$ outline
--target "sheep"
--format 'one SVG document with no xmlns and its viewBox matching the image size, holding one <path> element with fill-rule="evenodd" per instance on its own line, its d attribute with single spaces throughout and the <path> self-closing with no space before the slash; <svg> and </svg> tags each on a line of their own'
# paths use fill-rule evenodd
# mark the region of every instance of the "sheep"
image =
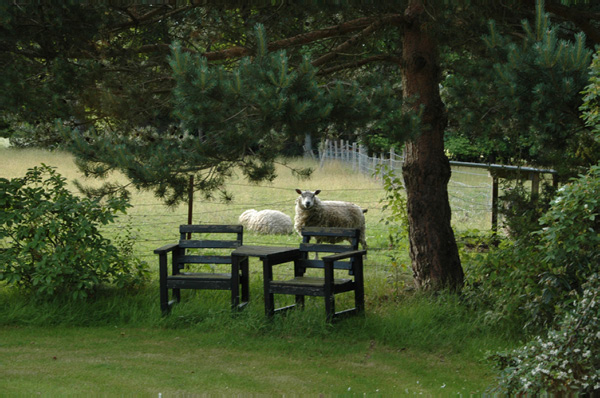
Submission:
<svg viewBox="0 0 600 398">
<path fill-rule="evenodd" d="M 322 191 L 318 190 L 313 192 L 296 189 L 296 191 L 300 196 L 296 199 L 295 216 L 295 223 L 294 227 L 297 233 L 301 235 L 301 231 L 303 227 L 328 227 L 355 228 L 360 230 L 360 242 L 364 250 L 368 249 L 365 237 L 365 218 L 363 214 L 367 212 L 357 205 L 349 202 L 337 201 L 322 201 L 316 196 Z M 336 238 L 321 238 L 317 241 L 323 242 L 336 243 L 342 239 Z"/>
<path fill-rule="evenodd" d="M 293 231 L 293 226 L 291 217 L 280 211 L 274 210 L 264 210 L 258 211 L 253 208 L 242 213 L 239 217 L 239 223 L 244 226 L 248 230 L 263 234 L 291 234 Z"/>
</svg>

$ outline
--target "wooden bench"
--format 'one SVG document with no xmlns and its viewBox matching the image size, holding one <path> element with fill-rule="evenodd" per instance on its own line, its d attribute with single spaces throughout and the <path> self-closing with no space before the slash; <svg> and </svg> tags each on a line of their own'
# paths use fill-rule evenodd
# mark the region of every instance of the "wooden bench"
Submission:
<svg viewBox="0 0 600 398">
<path fill-rule="evenodd" d="M 248 258 L 239 258 L 234 263 L 230 252 L 243 245 L 243 227 L 239 225 L 180 225 L 180 243 L 168 244 L 153 251 L 159 255 L 159 272 L 160 306 L 163 314 L 167 314 L 173 305 L 181 300 L 181 289 L 231 290 L 231 307 L 236 310 L 246 305 L 249 299 L 249 273 Z M 187 267 L 198 265 L 210 265 L 210 272 L 188 272 Z M 172 253 L 171 264 L 171 275 L 168 269 L 168 253 Z M 205 238 L 209 235 L 218 235 L 219 240 Z M 169 290 L 172 290 L 173 299 L 169 301 Z M 203 233 L 204 239 L 197 238 Z M 194 235 L 197 239 L 191 239 Z"/>
<path fill-rule="evenodd" d="M 330 228 L 304 228 L 302 232 L 303 240 L 299 247 L 300 255 L 291 254 L 288 260 L 294 262 L 294 275 L 285 280 L 274 280 L 273 273 L 273 264 L 263 263 L 264 279 L 265 311 L 267 316 L 271 317 L 276 313 L 304 305 L 305 296 L 317 296 L 324 297 L 327 321 L 330 322 L 342 316 L 364 312 L 364 293 L 363 258 L 366 254 L 366 250 L 358 250 L 360 230 L 356 229 Z M 354 307 L 336 313 L 335 304 L 335 294 L 354 291 Z M 295 295 L 295 304 L 275 309 L 274 298 L 275 294 Z M 350 245 L 310 243 L 311 238 L 344 238 L 350 240 Z M 318 276 L 306 276 L 307 269 L 322 269 Z M 310 259 L 324 253 L 334 253 L 319 259 Z M 343 271 L 344 277 L 338 277 L 339 271 Z"/>
</svg>

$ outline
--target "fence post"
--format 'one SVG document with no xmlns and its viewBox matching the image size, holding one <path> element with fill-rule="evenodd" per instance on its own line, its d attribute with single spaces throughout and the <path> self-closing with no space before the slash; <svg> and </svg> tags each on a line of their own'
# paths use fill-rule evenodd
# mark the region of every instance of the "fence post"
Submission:
<svg viewBox="0 0 600 398">
<path fill-rule="evenodd" d="M 347 139 L 345 146 L 345 160 L 348 164 L 351 160 L 350 149 L 350 144 L 348 140 Z"/>
<path fill-rule="evenodd" d="M 359 146 L 358 163 L 359 172 L 364 173 L 364 171 L 363 171 L 365 167 L 364 164 L 364 147 L 361 143 Z"/>
<path fill-rule="evenodd" d="M 498 182 L 499 180 L 497 176 L 493 174 L 490 169 L 490 175 L 492 178 L 492 205 L 491 226 L 493 235 L 497 235 L 498 227 L 498 196 L 499 190 L 498 188 L 499 184 Z"/>
<path fill-rule="evenodd" d="M 532 186 L 531 197 L 532 200 L 539 195 L 539 187 L 540 177 L 538 172 L 532 172 L 531 175 Z"/>
<path fill-rule="evenodd" d="M 193 221 L 193 212 L 194 190 L 194 176 L 190 174 L 189 178 L 188 193 L 188 225 L 192 225 Z M 191 233 L 188 233 L 187 238 L 188 240 L 191 239 Z"/>
<path fill-rule="evenodd" d="M 357 165 L 357 161 L 356 163 L 357 157 L 356 151 L 357 149 L 357 143 L 355 142 L 353 142 L 352 147 L 352 157 L 351 161 L 352 163 L 352 167 L 353 171 L 356 171 Z"/>
<path fill-rule="evenodd" d="M 377 155 L 374 152 L 373 155 L 371 158 L 371 167 L 373 171 L 373 176 L 376 166 Z"/>
<path fill-rule="evenodd" d="M 320 168 L 323 168 L 324 163 L 326 158 L 327 158 L 328 154 L 329 145 L 330 145 L 329 139 L 326 139 L 324 143 L 323 144 L 323 148 L 322 152 L 323 154 L 320 161 Z"/>
</svg>

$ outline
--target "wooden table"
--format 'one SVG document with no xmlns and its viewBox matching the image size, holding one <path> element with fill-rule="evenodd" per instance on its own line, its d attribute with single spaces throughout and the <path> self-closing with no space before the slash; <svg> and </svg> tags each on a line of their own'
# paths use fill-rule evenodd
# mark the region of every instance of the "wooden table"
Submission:
<svg viewBox="0 0 600 398">
<path fill-rule="evenodd" d="M 263 262 L 263 279 L 265 282 L 272 279 L 272 265 L 275 265 L 295 260 L 301 256 L 301 252 L 298 248 L 269 246 L 249 246 L 243 245 L 234 250 L 231 254 L 235 270 L 235 265 L 239 266 L 240 262 L 249 257 L 257 257 Z M 265 312 L 268 306 L 267 303 L 273 300 L 272 294 L 267 294 L 268 289 L 266 289 L 269 286 L 265 286 Z M 247 296 L 246 300 L 250 300 Z"/>
</svg>

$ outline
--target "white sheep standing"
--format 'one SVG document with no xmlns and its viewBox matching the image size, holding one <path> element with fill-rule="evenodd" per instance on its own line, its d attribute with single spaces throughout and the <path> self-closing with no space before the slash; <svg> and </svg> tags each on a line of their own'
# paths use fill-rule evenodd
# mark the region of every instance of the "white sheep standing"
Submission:
<svg viewBox="0 0 600 398">
<path fill-rule="evenodd" d="M 248 230 L 263 234 L 289 234 L 293 232 L 293 226 L 291 217 L 280 211 L 274 210 L 264 210 L 258 211 L 253 208 L 242 213 L 239 217 L 239 223 L 244 226 Z"/>
<path fill-rule="evenodd" d="M 365 219 L 364 214 L 366 211 L 354 203 L 339 201 L 322 201 L 316 196 L 322 191 L 302 191 L 296 188 L 296 192 L 300 195 L 296 200 L 295 213 L 295 221 L 294 228 L 300 236 L 303 227 L 327 227 L 354 228 L 360 230 L 360 243 L 366 251 L 367 245 L 365 235 Z M 339 238 L 319 238 L 318 241 L 334 243 L 343 240 Z"/>
</svg>

